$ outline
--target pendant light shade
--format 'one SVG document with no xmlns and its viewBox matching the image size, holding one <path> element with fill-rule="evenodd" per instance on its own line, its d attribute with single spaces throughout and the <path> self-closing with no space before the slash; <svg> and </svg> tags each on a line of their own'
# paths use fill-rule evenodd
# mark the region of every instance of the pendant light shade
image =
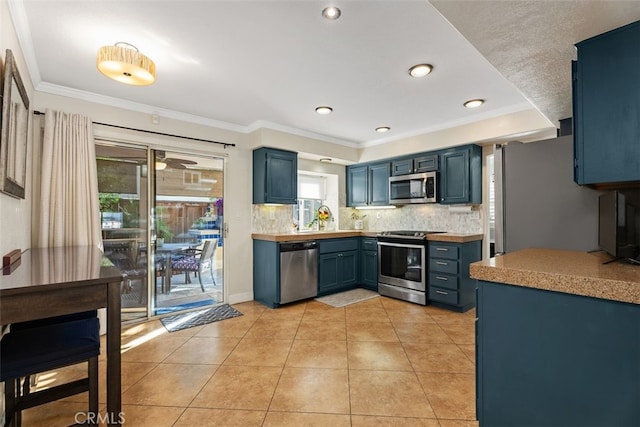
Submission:
<svg viewBox="0 0 640 427">
<path fill-rule="evenodd" d="M 140 53 L 135 46 L 120 41 L 113 46 L 105 46 L 100 48 L 97 59 L 97 67 L 101 73 L 110 78 L 119 82 L 132 85 L 149 85 L 155 82 L 155 65 L 153 61 L 146 56 Z"/>
</svg>

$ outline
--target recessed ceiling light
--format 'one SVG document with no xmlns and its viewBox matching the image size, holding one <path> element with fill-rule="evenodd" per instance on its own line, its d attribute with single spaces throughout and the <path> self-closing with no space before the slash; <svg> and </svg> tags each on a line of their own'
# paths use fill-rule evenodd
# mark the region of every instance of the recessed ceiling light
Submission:
<svg viewBox="0 0 640 427">
<path fill-rule="evenodd" d="M 433 67 L 432 65 L 428 64 L 419 64 L 412 66 L 408 71 L 411 76 L 415 78 L 418 78 L 423 77 L 427 75 L 432 71 Z"/>
<path fill-rule="evenodd" d="M 332 6 L 331 6 L 324 8 L 322 11 L 322 16 L 327 19 L 332 20 L 337 20 L 341 15 L 341 11 L 338 7 Z"/>
<path fill-rule="evenodd" d="M 315 109 L 315 110 L 318 114 L 325 115 L 330 114 L 333 110 L 331 107 L 327 106 L 320 106 Z"/>
<path fill-rule="evenodd" d="M 384 126 L 380 127 L 375 128 L 376 132 L 383 133 L 388 132 L 390 129 L 390 127 Z"/>
<path fill-rule="evenodd" d="M 482 99 L 473 99 L 468 101 L 463 104 L 466 108 L 476 108 L 482 105 L 485 101 Z"/>
<path fill-rule="evenodd" d="M 332 161 L 332 159 L 330 158 L 320 158 L 319 161 L 325 163 L 333 162 Z"/>
</svg>

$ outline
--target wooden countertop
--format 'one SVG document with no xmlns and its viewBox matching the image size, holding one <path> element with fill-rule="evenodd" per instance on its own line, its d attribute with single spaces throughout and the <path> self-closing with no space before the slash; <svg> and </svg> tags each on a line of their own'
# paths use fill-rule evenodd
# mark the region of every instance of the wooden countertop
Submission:
<svg viewBox="0 0 640 427">
<path fill-rule="evenodd" d="M 430 234 L 427 236 L 427 240 L 432 241 L 452 242 L 459 243 L 463 243 L 482 240 L 485 237 L 481 234 L 472 234 L 450 233 L 437 233 L 435 234 Z"/>
<path fill-rule="evenodd" d="M 359 230 L 336 230 L 332 231 L 303 232 L 297 233 L 252 233 L 252 239 L 259 240 L 263 240 L 279 242 L 284 242 L 306 240 L 314 240 L 334 238 L 355 237 L 376 237 L 379 231 Z M 483 240 L 483 234 L 438 233 L 427 236 L 429 241 L 437 241 L 463 243 L 472 241 Z"/>
<path fill-rule="evenodd" d="M 526 249 L 470 264 L 470 274 L 472 278 L 487 281 L 566 293 L 635 304 L 640 304 L 640 266 L 617 262 L 602 264 L 611 259 L 607 254 L 602 252 L 590 253 L 574 251 L 543 249 Z"/>
</svg>

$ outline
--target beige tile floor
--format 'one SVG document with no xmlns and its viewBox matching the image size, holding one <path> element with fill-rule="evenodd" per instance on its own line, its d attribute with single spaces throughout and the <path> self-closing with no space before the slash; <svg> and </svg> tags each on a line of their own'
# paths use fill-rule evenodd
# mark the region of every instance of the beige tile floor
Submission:
<svg viewBox="0 0 640 427">
<path fill-rule="evenodd" d="M 469 427 L 479 425 L 475 419 L 474 310 L 461 314 L 429 306 L 424 307 L 384 297 L 380 297 L 342 308 L 334 308 L 315 301 L 308 301 L 272 310 L 254 302 L 233 305 L 243 316 L 169 334 L 158 320 L 123 328 L 122 395 L 125 425 L 133 427 L 192 426 L 390 426 Z M 62 426 L 73 424 L 76 411 L 86 411 L 86 394 L 28 410 L 24 414 L 23 426 Z M 48 374 L 42 381 L 62 381 L 83 374 L 83 365 Z M 105 361 L 101 355 L 100 401 L 104 411 L 104 383 Z"/>
</svg>

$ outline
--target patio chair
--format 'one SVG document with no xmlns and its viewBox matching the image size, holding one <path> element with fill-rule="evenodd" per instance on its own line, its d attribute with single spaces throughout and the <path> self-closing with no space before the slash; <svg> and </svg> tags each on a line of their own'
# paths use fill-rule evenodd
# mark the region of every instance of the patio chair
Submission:
<svg viewBox="0 0 640 427">
<path fill-rule="evenodd" d="M 195 272 L 199 280 L 202 291 L 205 292 L 204 286 L 202 280 L 202 273 L 208 270 L 210 271 L 212 281 L 214 286 L 216 285 L 213 272 L 214 268 L 214 260 L 215 250 L 217 247 L 218 239 L 205 240 L 202 250 L 194 250 L 192 249 L 184 252 L 183 255 L 172 259 L 171 265 L 172 271 L 180 273 L 181 272 L 185 272 L 185 283 L 191 283 L 189 275 L 190 272 Z"/>
<path fill-rule="evenodd" d="M 127 242 L 119 242 L 112 244 L 105 248 L 105 255 L 122 271 L 123 279 L 121 286 L 121 292 L 123 295 L 131 293 L 134 290 L 133 281 L 140 281 L 140 288 L 138 291 L 138 304 L 142 303 L 146 288 L 147 267 L 146 254 L 146 249 L 145 252 L 138 241 L 129 241 Z"/>
<path fill-rule="evenodd" d="M 37 406 L 88 391 L 89 395 L 88 412 L 98 414 L 98 358 L 100 349 L 99 323 L 96 310 L 86 312 L 27 322 L 12 324 L 10 332 L 2 337 L 0 344 L 0 381 L 5 383 L 5 405 L 6 425 L 21 426 L 21 411 Z M 33 375 L 83 362 L 88 362 L 87 377 L 34 392 L 31 389 Z"/>
</svg>

